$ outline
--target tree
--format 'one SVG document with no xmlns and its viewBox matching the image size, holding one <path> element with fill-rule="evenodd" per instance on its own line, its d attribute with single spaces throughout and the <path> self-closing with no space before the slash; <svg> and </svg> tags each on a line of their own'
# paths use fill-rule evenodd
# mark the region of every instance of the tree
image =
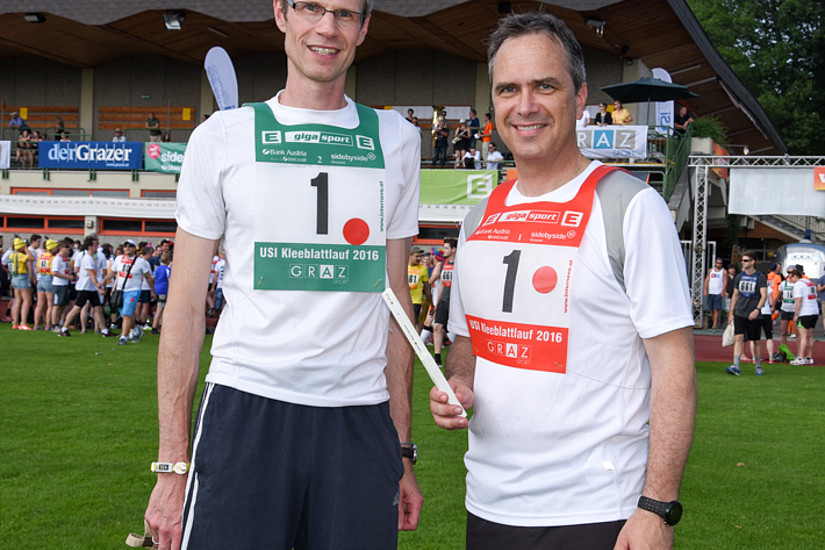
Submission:
<svg viewBox="0 0 825 550">
<path fill-rule="evenodd" d="M 820 0 L 688 0 L 689 5 L 718 51 L 760 103 L 779 132 L 792 155 L 825 155 L 825 142 L 822 138 L 821 128 L 825 122 L 825 14 L 825 4 Z"/>
</svg>

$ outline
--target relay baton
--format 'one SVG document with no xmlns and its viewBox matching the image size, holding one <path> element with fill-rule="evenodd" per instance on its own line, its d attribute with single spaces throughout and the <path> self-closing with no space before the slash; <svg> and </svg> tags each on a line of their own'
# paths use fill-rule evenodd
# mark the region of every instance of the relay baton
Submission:
<svg viewBox="0 0 825 550">
<path fill-rule="evenodd" d="M 407 315 L 401 306 L 391 288 L 387 288 L 382 294 L 383 298 L 407 339 L 424 366 L 429 376 L 437 388 L 447 394 L 449 403 L 461 407 L 461 416 L 466 418 L 466 413 L 443 374 L 421 339 Z"/>
</svg>

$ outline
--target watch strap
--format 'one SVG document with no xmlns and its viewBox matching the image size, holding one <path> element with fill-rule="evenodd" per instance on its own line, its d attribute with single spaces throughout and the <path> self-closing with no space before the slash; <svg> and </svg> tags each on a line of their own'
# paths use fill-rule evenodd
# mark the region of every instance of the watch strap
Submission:
<svg viewBox="0 0 825 550">
<path fill-rule="evenodd" d="M 642 509 L 656 514 L 663 518 L 664 522 L 668 525 L 673 526 L 678 522 L 681 517 L 681 513 L 679 513 L 677 518 L 671 518 L 670 513 L 677 506 L 681 511 L 681 504 L 677 501 L 673 501 L 665 502 L 652 499 L 641 495 L 638 501 L 637 506 Z"/>
<path fill-rule="evenodd" d="M 170 473 L 185 474 L 188 472 L 190 464 L 187 462 L 179 462 L 175 463 L 165 462 L 152 462 L 150 468 L 152 472 L 159 473 Z"/>
</svg>

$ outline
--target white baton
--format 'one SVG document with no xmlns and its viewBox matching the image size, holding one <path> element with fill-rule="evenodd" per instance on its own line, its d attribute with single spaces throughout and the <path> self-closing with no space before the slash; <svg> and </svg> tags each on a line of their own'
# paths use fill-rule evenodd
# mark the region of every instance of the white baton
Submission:
<svg viewBox="0 0 825 550">
<path fill-rule="evenodd" d="M 461 405 L 449 384 L 427 349 L 408 317 L 401 306 L 391 288 L 387 288 L 381 295 L 388 306 L 392 314 L 400 326 L 404 334 L 425 368 L 436 387 L 448 395 L 448 402 L 461 407 L 461 416 L 466 418 L 466 412 Z"/>
</svg>

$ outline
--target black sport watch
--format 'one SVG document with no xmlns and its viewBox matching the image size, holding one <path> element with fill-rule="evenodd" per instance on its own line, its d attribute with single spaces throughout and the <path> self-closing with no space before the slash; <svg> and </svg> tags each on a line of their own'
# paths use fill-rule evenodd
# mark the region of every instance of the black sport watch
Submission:
<svg viewBox="0 0 825 550">
<path fill-rule="evenodd" d="M 664 502 L 655 500 L 641 495 L 637 504 L 639 508 L 655 513 L 664 519 L 664 523 L 670 526 L 675 526 L 680 520 L 682 516 L 683 510 L 681 503 L 677 501 Z"/>
<path fill-rule="evenodd" d="M 409 458 L 412 464 L 412 465 L 416 465 L 418 454 L 418 449 L 416 445 L 412 442 L 405 442 L 401 444 L 401 452 L 402 458 Z"/>
</svg>

